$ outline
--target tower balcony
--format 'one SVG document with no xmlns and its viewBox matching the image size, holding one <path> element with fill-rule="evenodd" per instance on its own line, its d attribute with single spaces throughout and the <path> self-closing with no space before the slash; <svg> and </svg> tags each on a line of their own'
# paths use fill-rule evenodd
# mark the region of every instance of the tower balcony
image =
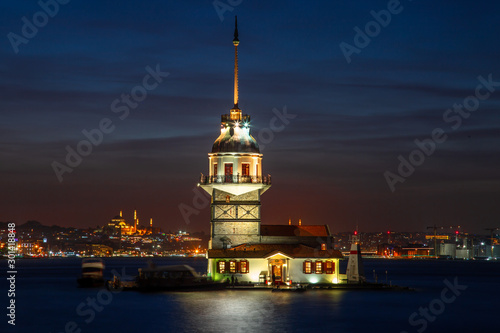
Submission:
<svg viewBox="0 0 500 333">
<path fill-rule="evenodd" d="M 221 117 L 221 122 L 222 124 L 226 124 L 231 123 L 235 121 L 250 122 L 250 116 L 246 114 L 241 114 L 241 110 L 237 109 L 232 109 L 230 113 L 231 114 L 222 114 Z M 232 111 L 234 110 L 239 110 L 240 112 L 238 116 L 236 117 L 233 115 L 236 114 Z"/>
<path fill-rule="evenodd" d="M 259 176 L 225 175 L 214 175 L 210 176 L 201 174 L 200 181 L 199 185 L 218 184 L 258 184 L 271 185 L 271 175 L 263 176 Z"/>
</svg>

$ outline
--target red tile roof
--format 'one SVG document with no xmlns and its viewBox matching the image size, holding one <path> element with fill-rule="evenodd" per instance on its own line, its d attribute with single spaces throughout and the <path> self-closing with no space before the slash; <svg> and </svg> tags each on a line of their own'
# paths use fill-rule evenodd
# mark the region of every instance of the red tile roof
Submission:
<svg viewBox="0 0 500 333">
<path fill-rule="evenodd" d="M 251 245 L 247 244 L 243 244 L 230 249 L 214 249 L 208 250 L 208 258 L 265 258 L 277 252 L 280 252 L 292 258 L 344 258 L 339 250 L 320 250 L 320 248 L 315 248 L 300 244 L 257 244 Z"/>
<path fill-rule="evenodd" d="M 261 225 L 261 236 L 305 236 L 322 237 L 331 236 L 327 225 L 270 225 Z"/>
</svg>

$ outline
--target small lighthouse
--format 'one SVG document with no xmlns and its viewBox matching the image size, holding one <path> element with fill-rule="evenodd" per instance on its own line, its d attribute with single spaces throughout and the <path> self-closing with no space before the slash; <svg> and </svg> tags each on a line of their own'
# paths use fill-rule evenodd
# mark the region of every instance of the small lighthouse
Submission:
<svg viewBox="0 0 500 333">
<path fill-rule="evenodd" d="M 360 243 L 359 245 L 360 240 L 356 230 L 353 236 L 352 234 L 351 243 L 351 248 L 347 268 L 347 277 L 348 283 L 362 283 L 366 281 L 361 256 Z"/>
</svg>

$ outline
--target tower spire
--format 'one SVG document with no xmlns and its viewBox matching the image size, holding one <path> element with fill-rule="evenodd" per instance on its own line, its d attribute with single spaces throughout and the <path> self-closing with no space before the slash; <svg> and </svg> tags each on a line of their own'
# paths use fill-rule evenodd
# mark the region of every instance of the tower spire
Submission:
<svg viewBox="0 0 500 333">
<path fill-rule="evenodd" d="M 237 50 L 239 43 L 238 35 L 237 20 L 237 16 L 235 16 L 235 26 L 233 44 L 235 48 L 235 52 L 234 73 L 234 106 L 232 110 L 231 111 L 231 119 L 234 120 L 241 120 L 241 111 L 238 106 L 238 50 Z"/>
<path fill-rule="evenodd" d="M 238 110 L 238 55 L 237 48 L 239 44 L 238 34 L 237 21 L 237 16 L 235 16 L 235 28 L 234 35 L 233 44 L 235 47 L 235 53 L 234 74 L 234 108 Z"/>
</svg>

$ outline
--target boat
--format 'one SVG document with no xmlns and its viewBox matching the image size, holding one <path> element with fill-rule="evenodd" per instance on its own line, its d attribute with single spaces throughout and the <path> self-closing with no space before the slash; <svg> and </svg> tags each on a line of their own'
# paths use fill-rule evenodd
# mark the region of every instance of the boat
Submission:
<svg viewBox="0 0 500 333">
<path fill-rule="evenodd" d="M 99 287 L 104 285 L 103 273 L 105 266 L 103 260 L 99 258 L 86 258 L 82 260 L 82 272 L 80 276 L 77 280 L 80 287 Z"/>
<path fill-rule="evenodd" d="M 139 269 L 139 274 L 136 279 L 137 289 L 141 291 L 190 291 L 213 290 L 225 289 L 225 284 L 220 282 L 215 282 L 208 278 L 200 276 L 191 266 L 185 265 L 180 265 L 158 266 L 150 265 L 148 268 Z"/>
<path fill-rule="evenodd" d="M 305 292 L 306 290 L 307 289 L 301 286 L 296 286 L 294 287 L 284 287 L 274 288 L 273 287 L 272 292 Z"/>
</svg>

